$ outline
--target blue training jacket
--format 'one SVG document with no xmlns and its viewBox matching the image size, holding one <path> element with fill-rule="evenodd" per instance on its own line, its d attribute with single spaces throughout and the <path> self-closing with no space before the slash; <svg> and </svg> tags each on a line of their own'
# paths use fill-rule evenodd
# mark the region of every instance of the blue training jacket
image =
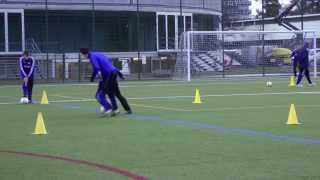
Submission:
<svg viewBox="0 0 320 180">
<path fill-rule="evenodd" d="M 28 77 L 28 78 L 33 76 L 34 74 L 35 65 L 35 61 L 34 61 L 33 57 L 29 57 L 25 58 L 23 55 L 21 58 L 20 56 L 19 62 L 20 70 L 20 74 L 22 78 Z"/>
<path fill-rule="evenodd" d="M 99 71 L 100 72 L 103 79 L 108 77 L 109 74 L 113 72 L 117 72 L 117 69 L 113 66 L 112 61 L 110 58 L 101 53 L 97 52 L 90 52 L 88 58 L 89 58 L 92 65 L 93 70 L 91 79 L 94 80 L 94 79 L 97 75 Z"/>
<path fill-rule="evenodd" d="M 309 53 L 307 49 L 308 47 L 308 43 L 304 43 L 306 44 L 302 47 L 294 51 L 292 54 L 293 61 L 297 61 L 300 67 L 305 68 L 307 68 L 309 65 Z"/>
</svg>

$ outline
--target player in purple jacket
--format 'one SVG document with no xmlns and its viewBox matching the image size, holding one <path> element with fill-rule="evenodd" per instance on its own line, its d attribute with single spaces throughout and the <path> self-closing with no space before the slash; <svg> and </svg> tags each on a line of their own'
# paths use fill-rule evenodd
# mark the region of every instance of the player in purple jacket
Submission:
<svg viewBox="0 0 320 180">
<path fill-rule="evenodd" d="M 119 76 L 119 70 L 112 65 L 112 61 L 107 57 L 101 53 L 95 52 L 89 52 L 89 50 L 85 48 L 81 48 L 80 51 L 81 54 L 90 60 L 91 65 L 92 63 L 93 72 L 90 80 L 92 83 L 99 72 L 102 78 L 102 79 L 99 83 L 98 88 L 96 94 L 96 98 L 97 100 L 104 109 L 104 113 L 108 116 L 111 116 L 119 113 L 117 103 L 115 97 L 116 95 L 123 105 L 123 103 L 127 103 L 125 99 L 121 94 L 119 90 L 117 80 L 117 76 Z M 110 105 L 106 99 L 106 94 L 108 95 L 111 102 L 111 107 Z M 125 108 L 126 109 L 128 113 L 131 113 L 130 107 L 126 106 L 130 109 Z M 120 94 L 122 98 L 123 99 L 119 98 Z M 130 112 L 128 112 L 129 109 L 130 111 Z"/>
<path fill-rule="evenodd" d="M 309 67 L 309 51 L 308 53 L 309 44 L 307 43 L 305 43 L 304 46 L 296 50 L 294 55 L 294 59 L 296 59 L 298 63 L 299 69 L 299 73 L 297 81 L 297 87 L 302 87 L 302 84 L 300 84 L 302 80 L 303 76 L 303 74 L 305 75 L 308 81 L 310 86 L 312 86 L 314 85 L 311 80 L 310 78 Z"/>
<path fill-rule="evenodd" d="M 20 72 L 21 77 L 23 80 L 22 88 L 23 94 L 23 96 L 28 98 L 30 104 L 31 102 L 32 104 L 32 92 L 34 80 L 35 61 L 33 57 L 29 56 L 29 52 L 24 50 L 22 58 L 21 56 L 19 60 Z"/>
</svg>

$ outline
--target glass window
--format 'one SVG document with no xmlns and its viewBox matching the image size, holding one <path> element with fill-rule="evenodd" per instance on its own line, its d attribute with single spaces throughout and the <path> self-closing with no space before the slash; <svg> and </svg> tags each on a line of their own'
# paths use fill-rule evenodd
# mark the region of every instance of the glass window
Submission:
<svg viewBox="0 0 320 180">
<path fill-rule="evenodd" d="M 175 16 L 171 15 L 169 15 L 168 18 L 168 49 L 175 49 Z"/>
<path fill-rule="evenodd" d="M 9 47 L 9 51 L 21 51 L 22 49 L 22 33 L 21 14 L 19 13 L 8 13 L 8 29 Z"/>
<path fill-rule="evenodd" d="M 4 52 L 5 50 L 5 30 L 4 17 L 4 13 L 0 13 L 0 53 L 1 51 Z"/>
<path fill-rule="evenodd" d="M 186 31 L 191 31 L 192 30 L 191 25 L 191 16 L 186 16 Z"/>
<path fill-rule="evenodd" d="M 180 45 L 181 41 L 180 43 L 181 39 L 180 41 L 181 37 L 181 36 L 184 31 L 184 17 L 182 16 L 178 16 L 178 40 Z"/>
<path fill-rule="evenodd" d="M 159 15 L 158 18 L 158 30 L 159 36 L 158 34 L 159 45 L 159 49 L 166 49 L 166 27 L 165 16 L 163 15 Z"/>
</svg>

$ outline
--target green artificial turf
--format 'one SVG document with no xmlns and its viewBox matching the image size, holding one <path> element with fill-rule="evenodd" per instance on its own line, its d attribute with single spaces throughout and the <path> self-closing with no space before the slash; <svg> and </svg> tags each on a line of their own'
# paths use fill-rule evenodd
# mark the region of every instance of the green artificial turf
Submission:
<svg viewBox="0 0 320 180">
<path fill-rule="evenodd" d="M 131 116 L 122 114 L 112 118 L 100 117 L 98 104 L 94 100 L 96 84 L 81 84 L 35 85 L 34 94 L 35 101 L 40 102 L 42 90 L 47 92 L 50 104 L 46 105 L 34 104 L 28 105 L 17 104 L 21 95 L 20 86 L 0 86 L 0 151 L 7 150 L 43 154 L 90 161 L 110 165 L 152 179 L 175 180 L 207 180 L 211 179 L 228 180 L 291 180 L 320 179 L 319 163 L 320 157 L 320 87 L 308 87 L 306 83 L 303 88 L 288 88 L 288 79 L 272 79 L 273 87 L 266 87 L 264 78 L 254 80 L 226 80 L 182 82 L 166 81 L 121 82 L 122 94 L 128 98 L 134 112 Z M 0 180 L 33 180 L 54 179 L 61 180 L 86 179 L 90 180 L 111 179 L 131 179 L 123 175 L 110 171 L 104 171 L 96 168 L 58 160 L 4 153 L 0 153 Z M 37 112 L 42 112 L 48 134 L 41 136 L 33 135 Z M 296 105 L 296 109 L 301 125 L 292 126 L 286 125 L 289 107 L 292 103 Z M 192 104 L 195 88 L 199 89 L 202 96 L 202 104 Z M 301 138 L 295 143 L 295 138 Z"/>
</svg>

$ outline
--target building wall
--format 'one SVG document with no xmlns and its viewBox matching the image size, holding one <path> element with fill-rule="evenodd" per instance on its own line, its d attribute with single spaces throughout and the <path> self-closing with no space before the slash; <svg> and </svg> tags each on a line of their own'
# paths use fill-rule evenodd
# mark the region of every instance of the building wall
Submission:
<svg viewBox="0 0 320 180">
<path fill-rule="evenodd" d="M 265 18 L 263 23 L 263 21 L 260 19 L 240 21 L 239 21 L 232 23 L 232 26 L 228 29 L 231 30 L 260 30 L 262 29 L 262 25 L 264 22 L 265 29 L 267 31 L 288 31 L 287 29 L 282 26 L 278 25 L 275 21 L 274 18 Z M 320 18 L 320 14 L 314 14 L 312 15 L 306 15 L 304 16 L 303 27 L 304 30 L 315 31 L 319 31 Z M 301 18 L 300 14 L 295 16 L 289 16 L 285 18 L 286 20 L 296 27 L 300 29 L 301 29 Z"/>
<path fill-rule="evenodd" d="M 95 24 L 93 29 L 91 11 L 49 11 L 48 18 L 48 48 L 50 52 L 75 52 L 82 47 L 89 47 L 98 51 L 117 52 L 134 52 L 138 50 L 137 41 L 139 41 L 141 51 L 156 51 L 156 39 L 157 35 L 156 28 L 156 13 L 148 12 L 140 13 L 140 30 L 139 40 L 137 37 L 136 14 L 133 12 L 128 12 L 100 11 L 95 14 Z M 25 13 L 25 33 L 27 41 L 33 40 L 39 47 L 42 52 L 46 49 L 46 31 L 45 14 L 43 11 L 35 10 L 27 10 Z M 194 14 L 193 17 L 194 30 L 218 30 L 219 24 L 219 20 L 218 16 L 198 14 Z"/>
<path fill-rule="evenodd" d="M 139 15 L 140 25 L 139 29 L 137 26 L 136 0 L 95 0 L 94 11 L 93 10 L 92 0 L 48 0 L 46 5 L 44 0 L 0 0 L 0 8 L 4 8 L 24 9 L 25 27 L 25 39 L 29 42 L 35 42 L 38 46 L 40 50 L 45 52 L 48 47 L 48 52 L 77 52 L 80 47 L 88 47 L 99 51 L 114 52 L 134 52 L 138 51 L 138 43 L 141 51 L 157 51 L 157 12 L 169 12 L 180 13 L 180 0 L 139 0 L 140 11 Z M 183 13 L 193 13 L 193 30 L 218 30 L 219 24 L 219 17 L 221 13 L 221 0 L 182 0 Z M 46 12 L 48 12 L 48 21 L 46 21 Z M 0 42 L 0 48 L 3 48 Z"/>
<path fill-rule="evenodd" d="M 228 17 L 230 20 L 231 21 L 241 20 L 248 19 L 250 18 L 251 10 L 250 12 L 249 7 L 251 4 L 249 0 L 224 0 L 224 12 Z"/>
<path fill-rule="evenodd" d="M 95 19 L 95 31 L 94 36 L 92 36 L 93 25 L 90 12 L 86 11 L 77 12 L 67 11 L 50 11 L 48 16 L 49 50 L 52 51 L 76 51 L 81 47 L 91 47 L 97 50 L 113 52 L 120 52 L 137 51 L 137 47 L 136 43 L 137 39 L 136 35 L 137 31 L 135 13 L 131 12 L 97 12 Z M 35 40 L 41 49 L 45 49 L 46 45 L 44 42 L 46 41 L 46 25 L 44 12 L 38 11 L 25 11 L 26 39 L 31 39 Z M 155 13 L 140 13 L 140 40 L 141 50 L 146 51 L 154 51 L 156 47 L 156 36 Z M 94 38 L 94 45 L 91 44 L 93 38 Z"/>
<path fill-rule="evenodd" d="M 182 6 L 185 12 L 207 14 L 212 14 L 221 15 L 221 0 L 182 0 Z M 179 11 L 180 5 L 180 0 L 139 0 L 140 10 L 143 11 L 149 11 L 153 12 L 158 11 L 170 12 L 174 11 L 175 12 Z M 48 0 L 48 7 L 53 10 L 91 10 L 92 8 L 92 0 L 76 0 L 78 1 L 70 0 Z M 107 1 L 103 0 L 95 0 L 95 8 L 98 10 L 128 11 L 136 11 L 136 0 L 109 0 Z M 0 4 L 0 7 L 7 8 L 39 9 L 45 8 L 45 0 L 2 0 L 2 4 Z"/>
</svg>

